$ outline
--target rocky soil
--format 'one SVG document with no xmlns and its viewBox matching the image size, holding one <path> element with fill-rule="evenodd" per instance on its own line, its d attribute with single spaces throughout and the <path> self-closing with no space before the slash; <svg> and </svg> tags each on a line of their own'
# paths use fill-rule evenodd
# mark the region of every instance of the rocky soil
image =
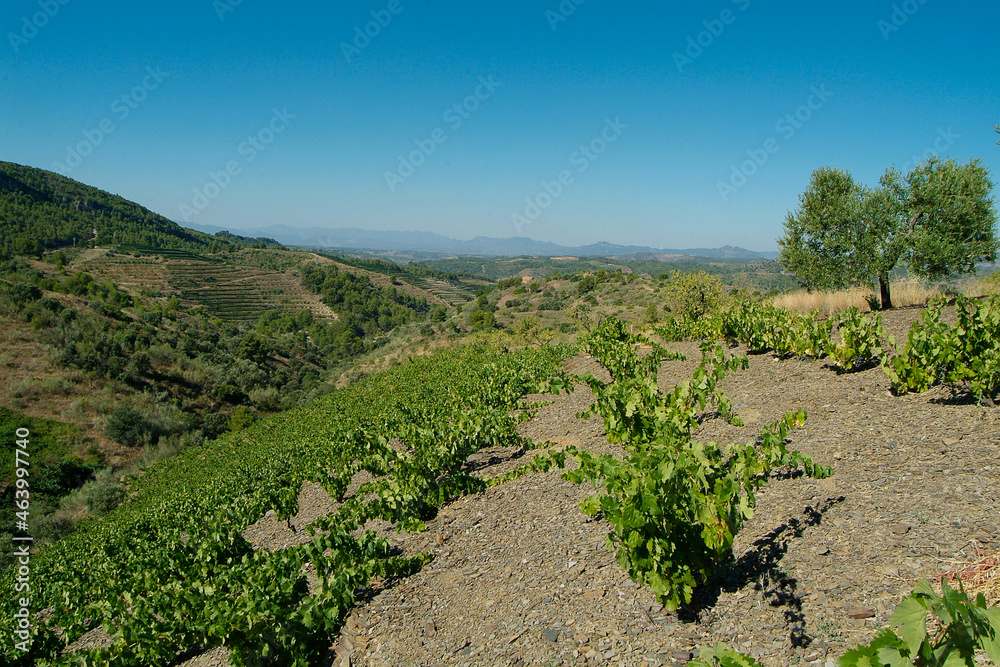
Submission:
<svg viewBox="0 0 1000 667">
<path fill-rule="evenodd" d="M 809 414 L 808 424 L 791 434 L 792 446 L 835 468 L 832 479 L 776 476 L 760 497 L 757 513 L 737 537 L 733 558 L 698 594 L 694 608 L 680 615 L 663 610 L 649 590 L 632 583 L 607 544 L 608 523 L 583 515 L 578 505 L 595 490 L 564 481 L 558 471 L 526 476 L 446 506 L 423 534 L 402 534 L 380 527 L 404 552 L 432 551 L 435 560 L 414 576 L 366 591 L 331 650 L 329 664 L 382 666 L 495 665 L 682 665 L 701 646 L 722 640 L 757 657 L 764 665 L 829 664 L 850 647 L 871 638 L 918 579 L 933 577 L 983 553 L 1000 552 L 1000 409 L 977 406 L 941 388 L 921 395 L 893 396 L 881 368 L 841 375 L 822 361 L 783 360 L 752 355 L 749 370 L 732 374 L 724 384 L 746 426 L 736 428 L 714 419 L 704 425 L 697 439 L 746 442 L 788 411 L 804 408 Z M 613 453 L 598 418 L 582 421 L 574 416 L 590 404 L 590 390 L 582 385 L 571 395 L 535 398 L 553 401 L 521 428 L 532 440 Z M 267 517 L 246 532 L 258 548 L 282 548 L 297 539 L 287 526 Z M 491 477 L 523 464 L 507 451 L 485 451 L 469 461 L 479 474 Z M 661 379 L 664 389 L 688 378 L 699 357 L 696 344 L 672 345 L 688 354 L 689 362 L 665 362 Z M 304 488 L 301 514 L 293 522 L 302 526 L 333 507 L 320 487 Z M 919 310 L 890 312 L 886 325 L 900 341 Z M 184 663 L 193 666 L 227 664 L 224 650 L 217 650 Z M 603 372 L 592 359 L 580 357 L 567 364 L 570 372 Z"/>
<path fill-rule="evenodd" d="M 437 558 L 420 573 L 372 595 L 351 617 L 336 648 L 336 661 L 354 665 L 506 665 L 563 664 L 656 665 L 681 663 L 704 644 L 723 640 L 758 657 L 766 665 L 825 664 L 859 642 L 869 640 L 919 578 L 932 577 L 987 550 L 997 552 L 1000 539 L 1000 410 L 954 400 L 949 389 L 899 397 L 891 395 L 882 369 L 840 375 L 821 361 L 777 360 L 769 355 L 751 356 L 751 369 L 727 377 L 725 386 L 746 426 L 737 429 L 719 421 L 708 422 L 697 437 L 705 440 L 746 441 L 787 411 L 805 407 L 811 417 L 792 437 L 792 446 L 835 468 L 835 476 L 822 482 L 806 478 L 774 479 L 761 496 L 757 513 L 737 537 L 733 559 L 698 596 L 696 610 L 683 617 L 661 610 L 649 590 L 633 585 L 606 544 L 607 523 L 584 516 L 578 504 L 594 490 L 564 481 L 557 472 L 527 476 L 448 506 L 425 534 L 393 537 L 406 551 L 432 550 Z M 575 445 L 599 452 L 611 451 L 598 418 L 582 421 L 574 416 L 590 403 L 590 389 L 559 397 L 523 428 L 533 440 Z M 681 345 L 690 361 L 665 363 L 661 379 L 665 389 L 687 378 L 699 358 L 696 345 Z M 900 341 L 919 310 L 888 313 L 886 326 Z M 515 465 L 496 451 L 485 475 L 494 476 Z M 591 359 L 577 358 L 568 365 L 571 372 L 601 371 Z"/>
</svg>

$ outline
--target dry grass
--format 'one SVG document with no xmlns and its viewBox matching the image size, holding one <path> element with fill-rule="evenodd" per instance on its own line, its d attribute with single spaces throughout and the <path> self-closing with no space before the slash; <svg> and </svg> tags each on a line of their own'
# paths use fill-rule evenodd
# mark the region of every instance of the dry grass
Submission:
<svg viewBox="0 0 1000 667">
<path fill-rule="evenodd" d="M 862 311 L 870 311 L 866 298 L 875 295 L 871 289 L 860 287 L 837 291 L 813 291 L 801 290 L 780 295 L 772 299 L 773 305 L 787 308 L 793 312 L 806 313 L 818 310 L 820 314 L 826 316 L 843 311 L 852 306 Z M 891 284 L 893 306 L 898 307 L 924 305 L 932 298 L 941 294 L 940 289 L 928 287 L 920 281 L 906 280 Z"/>
<path fill-rule="evenodd" d="M 1000 295 L 1000 271 L 996 271 L 988 276 L 979 280 L 976 285 L 981 292 L 981 295 Z"/>
<path fill-rule="evenodd" d="M 983 556 L 972 562 L 961 566 L 957 566 L 942 576 L 957 588 L 959 579 L 971 598 L 982 592 L 989 606 L 995 606 L 1000 605 L 1000 554 Z"/>
</svg>

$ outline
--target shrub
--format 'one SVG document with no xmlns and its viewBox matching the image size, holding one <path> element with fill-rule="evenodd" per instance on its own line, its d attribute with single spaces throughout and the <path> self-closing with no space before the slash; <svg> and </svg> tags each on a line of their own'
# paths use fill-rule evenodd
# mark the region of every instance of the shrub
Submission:
<svg viewBox="0 0 1000 667">
<path fill-rule="evenodd" d="M 447 316 L 447 311 L 445 307 L 439 304 L 432 307 L 429 312 L 429 318 L 431 322 L 444 322 Z"/>
<path fill-rule="evenodd" d="M 248 334 L 244 336 L 239 345 L 236 354 L 239 358 L 259 363 L 266 361 L 269 351 L 267 343 L 261 338 L 253 334 Z"/>
<path fill-rule="evenodd" d="M 480 310 L 476 310 L 470 317 L 470 324 L 475 329 L 491 329 L 496 327 L 496 322 L 495 315 L 491 312 Z"/>
<path fill-rule="evenodd" d="M 114 440 L 127 446 L 135 446 L 141 443 L 150 429 L 143 415 L 131 407 L 122 406 L 115 409 L 108 418 L 105 428 L 106 434 Z"/>
<path fill-rule="evenodd" d="M 50 514 L 40 517 L 33 526 L 33 531 L 35 536 L 52 541 L 59 540 L 73 532 L 75 525 L 73 521 L 65 515 Z"/>
<path fill-rule="evenodd" d="M 93 476 L 95 466 L 86 464 L 75 459 L 67 458 L 50 464 L 42 464 L 32 472 L 32 491 L 54 497 L 60 497 L 81 486 Z"/>
<path fill-rule="evenodd" d="M 151 361 L 149 355 L 144 351 L 140 351 L 131 357 L 127 365 L 128 371 L 137 377 L 141 377 L 145 376 L 151 371 L 152 367 Z"/>
<path fill-rule="evenodd" d="M 120 505 L 125 498 L 127 494 L 126 488 L 116 482 L 108 481 L 100 481 L 93 484 L 87 492 L 85 501 L 89 509 L 100 516 L 110 512 Z"/>
<path fill-rule="evenodd" d="M 247 394 L 237 387 L 227 383 L 216 388 L 215 393 L 219 400 L 229 403 L 236 404 L 245 403 L 248 399 Z"/>
<path fill-rule="evenodd" d="M 228 418 L 224 415 L 220 413 L 213 413 L 204 417 L 201 428 L 203 434 L 206 439 L 216 439 L 228 430 Z"/>
<path fill-rule="evenodd" d="M 250 426 L 256 421 L 257 417 L 254 411 L 245 406 L 241 406 L 233 412 L 228 421 L 228 430 L 231 432 L 238 432 L 244 430 Z"/>
<path fill-rule="evenodd" d="M 158 326 L 162 323 L 163 316 L 160 311 L 149 311 L 141 314 L 141 319 L 143 322 L 152 326 Z"/>
<path fill-rule="evenodd" d="M 664 289 L 667 301 L 673 313 L 683 320 L 695 321 L 717 310 L 722 301 L 723 293 L 723 285 L 720 279 L 703 271 L 696 273 L 682 273 L 674 270 Z"/>
</svg>

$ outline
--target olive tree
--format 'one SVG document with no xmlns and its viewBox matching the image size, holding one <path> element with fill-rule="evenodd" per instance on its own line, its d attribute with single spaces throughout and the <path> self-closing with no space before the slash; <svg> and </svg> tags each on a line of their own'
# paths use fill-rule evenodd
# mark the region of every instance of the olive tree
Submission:
<svg viewBox="0 0 1000 667">
<path fill-rule="evenodd" d="M 977 159 L 964 164 L 932 157 L 904 176 L 893 168 L 888 169 L 873 189 L 856 182 L 848 172 L 828 167 L 814 171 L 808 188 L 800 197 L 800 207 L 785 218 L 785 234 L 778 242 L 780 249 L 779 261 L 809 288 L 838 289 L 855 285 L 878 286 L 881 308 L 892 308 L 889 277 L 893 269 L 904 264 L 913 275 L 931 279 L 974 272 L 977 262 L 997 259 L 996 214 L 990 194 L 993 187 L 987 170 Z"/>
</svg>

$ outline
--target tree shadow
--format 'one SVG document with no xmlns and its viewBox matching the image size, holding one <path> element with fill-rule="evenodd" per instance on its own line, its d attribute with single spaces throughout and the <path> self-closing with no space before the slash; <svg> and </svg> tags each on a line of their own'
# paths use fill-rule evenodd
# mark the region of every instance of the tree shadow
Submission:
<svg viewBox="0 0 1000 667">
<path fill-rule="evenodd" d="M 678 617 L 683 621 L 706 621 L 722 592 L 734 593 L 750 585 L 761 591 L 771 606 L 783 608 L 785 620 L 790 629 L 791 647 L 807 647 L 812 640 L 805 631 L 805 616 L 802 609 L 802 598 L 798 591 L 798 582 L 781 568 L 781 562 L 787 552 L 789 542 L 802 536 L 807 529 L 820 524 L 825 513 L 845 500 L 844 496 L 827 499 L 820 507 L 806 506 L 802 518 L 793 517 L 753 543 L 752 547 L 737 560 L 731 557 L 717 568 L 716 574 L 695 590 L 692 601 L 678 610 Z"/>
</svg>

